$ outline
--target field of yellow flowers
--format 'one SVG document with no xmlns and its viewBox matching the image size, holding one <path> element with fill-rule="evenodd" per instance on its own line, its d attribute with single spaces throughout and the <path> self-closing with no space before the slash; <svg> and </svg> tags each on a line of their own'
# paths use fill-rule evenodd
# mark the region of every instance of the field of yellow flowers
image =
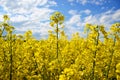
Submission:
<svg viewBox="0 0 120 80">
<path fill-rule="evenodd" d="M 116 23 L 112 25 L 111 24 L 110 31 L 105 30 L 103 25 L 100 25 L 86 24 L 85 29 L 87 36 L 86 38 L 81 37 L 80 38 L 79 33 L 75 33 L 71 39 L 67 39 L 67 37 L 65 33 L 61 28 L 63 28 L 64 16 L 64 15 L 59 12 L 55 12 L 50 18 L 51 21 L 50 24 L 53 28 L 53 31 L 49 31 L 49 35 L 47 39 L 42 39 L 38 40 L 33 37 L 31 31 L 27 31 L 24 35 L 19 35 L 13 34 L 14 28 L 13 26 L 8 23 L 9 19 L 10 18 L 6 15 L 3 16 L 4 20 L 3 22 L 0 22 L 0 80 L 120 80 L 120 23 Z M 100 39 L 101 34 L 104 37 L 101 41 L 101 37 Z"/>
</svg>

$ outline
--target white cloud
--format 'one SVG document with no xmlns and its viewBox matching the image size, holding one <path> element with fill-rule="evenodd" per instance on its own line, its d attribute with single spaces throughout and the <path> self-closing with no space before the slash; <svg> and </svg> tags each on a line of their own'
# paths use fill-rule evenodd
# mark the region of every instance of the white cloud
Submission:
<svg viewBox="0 0 120 80">
<path fill-rule="evenodd" d="M 49 21 L 49 18 L 50 14 L 55 10 L 52 10 L 48 8 L 35 8 L 32 10 L 36 12 L 31 13 L 30 15 L 25 17 L 21 16 L 20 17 L 22 18 L 20 18 L 16 16 L 15 18 L 10 18 L 15 22 L 16 22 L 20 21 L 18 22 L 25 21 L 27 22 L 21 24 L 19 28 L 19 25 L 17 28 L 16 26 L 16 31 L 23 32 L 28 31 L 26 30 L 30 30 L 34 33 L 32 34 L 41 34 L 37 36 L 42 37 L 44 37 L 48 35 L 48 31 L 50 28 L 49 23 L 48 19 Z"/>
<path fill-rule="evenodd" d="M 50 1 L 49 4 L 52 5 L 56 5 L 58 4 L 54 1 Z"/>
<path fill-rule="evenodd" d="M 76 0 L 76 2 L 83 4 L 83 5 L 87 3 L 89 1 L 85 0 Z"/>
<path fill-rule="evenodd" d="M 73 15 L 68 22 L 69 22 L 69 24 L 73 25 L 79 22 L 80 20 L 81 22 L 80 15 Z"/>
<path fill-rule="evenodd" d="M 69 10 L 68 13 L 72 15 L 74 15 L 78 13 L 77 10 Z"/>
<path fill-rule="evenodd" d="M 116 20 L 120 20 L 120 9 L 118 10 L 113 14 L 112 19 L 116 21 Z"/>
<path fill-rule="evenodd" d="M 44 21 L 49 20 L 50 12 L 51 14 L 54 10 L 47 8 L 34 8 L 33 11 L 35 12 L 31 13 L 30 18 L 31 20 Z"/>
<path fill-rule="evenodd" d="M 68 2 L 73 2 L 75 0 L 68 0 Z"/>
<path fill-rule="evenodd" d="M 67 1 L 73 4 L 74 1 L 83 5 L 88 4 L 89 4 L 102 5 L 103 3 L 107 3 L 106 2 L 105 0 L 69 0 Z"/>
<path fill-rule="evenodd" d="M 19 22 L 28 21 L 29 19 L 23 15 L 17 15 L 15 16 L 10 18 L 12 22 Z"/>
<path fill-rule="evenodd" d="M 69 38 L 70 38 L 71 34 L 76 33 L 74 32 L 79 32 L 83 33 L 81 32 L 82 26 L 81 15 L 76 13 L 77 14 L 72 14 L 71 18 L 67 21 L 65 23 L 65 31 Z M 72 11 L 71 9 L 70 13 Z"/>
<path fill-rule="evenodd" d="M 105 12 L 92 16 L 92 15 L 86 17 L 84 21 L 85 23 L 98 24 L 103 24 L 107 27 L 109 27 L 113 22 L 120 21 L 120 9 L 119 9 L 115 11 L 111 10 L 109 10 Z"/>
<path fill-rule="evenodd" d="M 86 23 L 94 24 L 99 25 L 103 25 L 107 28 L 105 29 L 109 29 L 109 28 L 111 25 L 112 24 L 115 22 L 118 22 L 116 21 L 120 22 L 120 9 L 116 10 L 110 9 L 112 10 L 109 10 L 105 12 L 99 14 L 93 15 L 91 14 L 83 18 L 82 17 L 82 13 L 86 11 L 87 13 L 87 10 L 82 10 L 84 11 L 76 12 L 75 10 L 71 10 L 70 9 L 69 14 L 72 14 L 71 18 L 66 22 L 66 26 L 65 29 L 68 36 L 72 36 L 70 35 L 76 32 L 79 32 L 80 33 L 82 37 L 86 35 L 82 34 L 83 30 L 84 27 Z"/>
<path fill-rule="evenodd" d="M 92 12 L 88 9 L 87 9 L 83 11 L 85 12 L 84 13 L 88 15 Z"/>
<path fill-rule="evenodd" d="M 71 15 L 80 14 L 84 14 L 89 15 L 91 12 L 91 10 L 87 9 L 79 11 L 75 10 L 70 10 L 67 12 Z"/>
<path fill-rule="evenodd" d="M 26 32 L 28 30 L 32 30 L 33 34 L 41 34 L 37 37 L 41 37 L 41 36 L 43 37 L 47 35 L 48 33 L 49 28 L 50 30 L 49 21 L 49 17 L 54 10 L 49 7 L 53 6 L 57 6 L 57 3 L 53 0 L 10 0 L 12 1 L 6 0 L 1 0 L 0 2 L 0 6 L 4 8 L 2 9 L 7 12 L 7 15 L 8 13 L 12 22 L 13 25 L 14 23 L 15 27 L 15 31 L 17 34 L 24 32 Z M 4 14 L 0 14 L 0 19 L 1 17 L 2 19 L 1 15 L 2 15 Z"/>
<path fill-rule="evenodd" d="M 85 17 L 85 18 L 84 22 L 87 23 L 98 24 L 98 23 L 97 19 L 98 21 L 97 16 L 93 16 L 92 15 Z"/>
<path fill-rule="evenodd" d="M 50 5 L 48 6 L 53 6 L 58 4 L 54 1 L 52 0 L 10 0 L 12 1 L 6 0 L 1 0 L 0 4 L 4 9 L 5 10 L 9 13 L 9 12 L 13 14 L 31 14 L 29 13 L 33 12 L 33 8 L 40 7 L 44 7 Z"/>
<path fill-rule="evenodd" d="M 37 39 L 42 38 L 40 37 L 45 38 L 46 38 L 47 35 L 48 37 L 48 30 L 51 30 L 51 27 L 49 26 L 49 22 L 43 22 L 45 23 L 38 22 L 34 21 L 36 22 L 29 22 L 22 25 L 20 26 L 22 27 L 16 27 L 15 31 L 17 32 L 21 32 L 22 33 L 27 31 L 30 30 L 32 31 L 34 36 L 38 35 L 37 36 Z"/>
</svg>

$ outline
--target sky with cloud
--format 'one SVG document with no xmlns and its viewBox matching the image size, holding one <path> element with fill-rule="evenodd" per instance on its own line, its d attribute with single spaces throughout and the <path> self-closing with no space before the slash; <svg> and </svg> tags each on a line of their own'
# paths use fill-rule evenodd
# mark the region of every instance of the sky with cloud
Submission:
<svg viewBox="0 0 120 80">
<path fill-rule="evenodd" d="M 49 19 L 50 15 L 56 11 L 58 11 L 64 14 L 65 18 L 65 23 L 64 21 L 65 26 L 64 30 L 67 35 L 70 36 L 74 33 L 77 32 L 79 32 L 81 36 L 84 36 L 83 32 L 84 28 L 84 25 L 87 23 L 96 24 L 100 25 L 101 24 L 105 25 L 106 29 L 109 29 L 110 25 L 116 22 L 120 22 L 120 8 L 119 3 L 120 5 L 120 0 L 0 0 L 0 23 L 2 20 L 2 16 L 5 14 L 9 15 L 10 19 L 10 23 L 15 27 L 15 31 L 13 31 L 17 34 L 22 34 L 27 31 L 30 30 L 32 31 L 34 36 L 38 39 L 42 38 L 46 38 L 48 35 L 48 30 L 52 30 L 52 29 L 49 25 L 50 20 Z"/>
</svg>

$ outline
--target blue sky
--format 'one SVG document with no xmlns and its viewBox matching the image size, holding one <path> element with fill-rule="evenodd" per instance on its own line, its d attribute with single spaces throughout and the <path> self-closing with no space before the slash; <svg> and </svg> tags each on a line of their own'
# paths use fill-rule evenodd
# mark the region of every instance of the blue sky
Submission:
<svg viewBox="0 0 120 80">
<path fill-rule="evenodd" d="M 110 25 L 115 22 L 120 22 L 120 8 L 119 3 L 120 5 L 120 0 L 0 0 L 0 21 L 2 21 L 2 17 L 4 14 L 8 14 L 11 19 L 11 23 L 14 27 L 15 25 L 15 33 L 18 34 L 22 34 L 27 31 L 30 30 L 32 31 L 34 36 L 38 39 L 42 38 L 46 38 L 48 35 L 48 30 L 52 30 L 52 29 L 49 25 L 49 18 L 52 13 L 56 11 L 59 11 L 64 14 L 65 18 L 65 23 L 64 21 L 65 29 L 64 28 L 65 32 L 69 37 L 74 33 L 77 32 L 79 32 L 81 36 L 85 36 L 83 32 L 84 26 L 87 23 L 96 24 L 100 25 L 101 24 L 105 25 L 106 29 L 109 29 Z"/>
</svg>

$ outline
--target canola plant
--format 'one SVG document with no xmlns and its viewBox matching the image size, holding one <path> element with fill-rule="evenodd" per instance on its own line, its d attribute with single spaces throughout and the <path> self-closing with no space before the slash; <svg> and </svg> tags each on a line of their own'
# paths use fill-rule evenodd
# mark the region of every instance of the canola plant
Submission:
<svg viewBox="0 0 120 80">
<path fill-rule="evenodd" d="M 62 31 L 64 20 L 64 16 L 63 14 L 59 12 L 55 12 L 50 18 L 51 21 L 50 24 L 53 28 L 53 31 L 49 31 L 49 35 L 47 39 L 42 39 L 38 40 L 34 38 L 31 31 L 27 31 L 26 33 L 22 35 L 18 35 L 13 33 L 14 29 L 15 28 L 11 25 L 9 23 L 10 18 L 6 15 L 2 16 L 4 20 L 0 23 L 0 80 L 120 80 L 120 23 L 116 23 L 111 26 L 109 31 L 106 31 L 104 26 L 100 25 L 86 24 L 85 29 L 86 35 L 88 36 L 84 37 L 79 36 L 79 33 L 74 33 L 71 39 L 68 39 L 67 36 L 63 30 Z M 102 35 L 102 39 L 101 41 L 101 37 Z"/>
</svg>

